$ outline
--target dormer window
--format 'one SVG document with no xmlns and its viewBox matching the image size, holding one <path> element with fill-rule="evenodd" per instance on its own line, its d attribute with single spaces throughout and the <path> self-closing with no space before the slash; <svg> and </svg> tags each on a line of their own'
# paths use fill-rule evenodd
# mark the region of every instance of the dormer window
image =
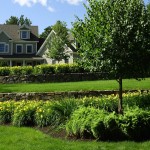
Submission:
<svg viewBox="0 0 150 150">
<path fill-rule="evenodd" d="M 30 31 L 20 31 L 21 39 L 30 39 Z"/>
</svg>

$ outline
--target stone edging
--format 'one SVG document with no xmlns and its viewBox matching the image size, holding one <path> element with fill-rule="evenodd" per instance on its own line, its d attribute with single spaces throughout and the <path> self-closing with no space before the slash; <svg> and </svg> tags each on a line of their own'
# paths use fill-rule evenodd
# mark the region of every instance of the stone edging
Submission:
<svg viewBox="0 0 150 150">
<path fill-rule="evenodd" d="M 40 93 L 36 92 L 24 93 L 0 93 L 0 101 L 11 100 L 17 100 L 15 101 L 24 100 L 46 100 L 57 99 L 61 99 L 65 97 L 73 97 L 78 98 L 86 96 L 96 96 L 109 95 L 114 94 L 114 95 L 118 94 L 118 91 L 116 90 L 107 90 L 103 91 L 97 90 L 95 91 L 78 91 L 62 92 L 46 92 Z M 123 93 L 132 92 L 133 92 L 150 93 L 150 90 L 127 90 L 123 91 Z"/>
</svg>

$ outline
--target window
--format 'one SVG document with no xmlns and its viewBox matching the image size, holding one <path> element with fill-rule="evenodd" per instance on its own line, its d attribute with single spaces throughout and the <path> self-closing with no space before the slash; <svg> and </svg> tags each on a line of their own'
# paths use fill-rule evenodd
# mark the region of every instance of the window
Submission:
<svg viewBox="0 0 150 150">
<path fill-rule="evenodd" d="M 17 44 L 19 45 L 16 45 L 16 53 L 22 53 L 23 47 L 21 44 Z"/>
<path fill-rule="evenodd" d="M 21 39 L 29 39 L 29 31 L 21 31 Z"/>
<path fill-rule="evenodd" d="M 0 53 L 8 53 L 9 51 L 9 45 L 4 43 L 0 43 Z"/>
<path fill-rule="evenodd" d="M 31 44 L 29 45 L 27 45 L 26 48 L 26 53 L 32 53 L 33 51 L 33 45 Z"/>
</svg>

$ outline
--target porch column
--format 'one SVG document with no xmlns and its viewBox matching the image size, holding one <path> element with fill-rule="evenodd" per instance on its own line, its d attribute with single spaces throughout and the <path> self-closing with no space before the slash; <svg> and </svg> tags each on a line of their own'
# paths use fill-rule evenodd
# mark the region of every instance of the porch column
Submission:
<svg viewBox="0 0 150 150">
<path fill-rule="evenodd" d="M 10 67 L 12 67 L 12 60 L 10 60 Z"/>
<path fill-rule="evenodd" d="M 27 65 L 25 64 L 25 60 L 23 60 L 23 66 Z"/>
</svg>

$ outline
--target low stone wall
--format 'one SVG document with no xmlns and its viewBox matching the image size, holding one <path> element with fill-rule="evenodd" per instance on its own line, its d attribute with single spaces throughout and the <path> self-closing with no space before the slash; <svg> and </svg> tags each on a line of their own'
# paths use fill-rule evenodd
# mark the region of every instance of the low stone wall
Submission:
<svg viewBox="0 0 150 150">
<path fill-rule="evenodd" d="M 37 93 L 33 92 L 29 93 L 0 93 L 0 101 L 13 100 L 19 101 L 20 100 L 48 100 L 57 99 L 61 99 L 65 97 L 69 97 L 80 98 L 85 96 L 89 97 L 87 96 L 98 96 L 115 94 L 115 95 L 119 92 L 114 90 L 112 91 L 106 90 L 108 91 L 80 91 L 64 92 L 51 92 Z M 123 93 L 132 92 L 140 92 L 144 93 L 142 92 L 150 93 L 150 90 L 139 90 L 141 91 L 137 90 L 127 90 L 122 92 L 125 92 Z"/>
<path fill-rule="evenodd" d="M 58 73 L 60 74 L 52 74 L 32 75 L 16 76 L 0 76 L 0 83 L 38 83 L 55 82 L 68 82 L 79 81 L 96 80 L 103 79 L 107 79 L 108 75 L 108 73 L 106 76 L 106 73 L 64 73 L 66 74 L 62 73 Z"/>
</svg>

